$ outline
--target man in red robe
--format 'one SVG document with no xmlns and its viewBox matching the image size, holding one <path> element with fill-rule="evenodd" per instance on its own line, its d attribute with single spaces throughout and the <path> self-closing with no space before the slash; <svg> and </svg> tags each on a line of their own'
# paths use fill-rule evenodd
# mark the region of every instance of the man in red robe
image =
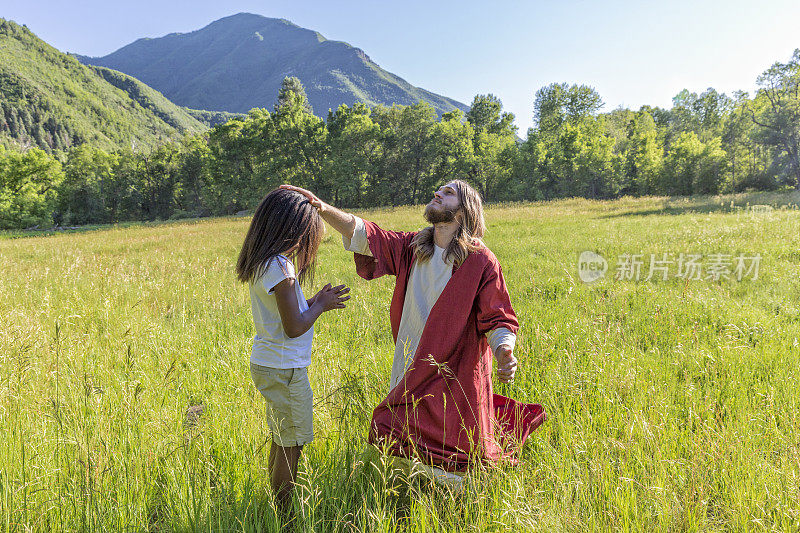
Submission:
<svg viewBox="0 0 800 533">
<path fill-rule="evenodd" d="M 498 377 L 501 382 L 513 382 L 517 361 L 513 354 L 518 324 L 497 259 L 481 241 L 485 228 L 481 198 L 477 192 L 463 181 L 455 180 L 439 188 L 425 210 L 425 217 L 433 225 L 418 232 L 392 232 L 326 204 L 310 192 L 296 187 L 284 186 L 305 194 L 327 222 L 342 235 L 346 248 L 354 252 L 357 273 L 367 281 L 388 274 L 397 277 L 390 308 L 390 319 L 395 346 L 390 393 L 374 410 L 369 441 L 396 455 L 415 458 L 449 471 L 464 471 L 471 461 L 495 462 L 511 453 L 546 417 L 538 404 L 523 404 L 493 393 L 491 380 L 492 352 L 498 364 Z"/>
</svg>

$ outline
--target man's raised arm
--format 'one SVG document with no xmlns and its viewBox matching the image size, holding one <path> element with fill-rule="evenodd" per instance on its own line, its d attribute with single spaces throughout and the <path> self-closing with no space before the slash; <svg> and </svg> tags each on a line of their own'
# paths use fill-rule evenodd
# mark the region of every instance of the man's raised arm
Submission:
<svg viewBox="0 0 800 533">
<path fill-rule="evenodd" d="M 335 230 L 347 239 L 351 239 L 356 227 L 357 217 L 349 213 L 344 212 L 324 202 L 313 193 L 307 190 L 302 188 L 284 184 L 280 188 L 294 191 L 302 194 L 307 197 L 309 201 L 318 211 L 324 220 Z"/>
<path fill-rule="evenodd" d="M 396 275 L 403 261 L 409 262 L 412 256 L 410 244 L 416 232 L 399 232 L 383 230 L 375 224 L 364 220 L 352 214 L 344 212 L 324 202 L 308 190 L 289 185 L 281 185 L 282 188 L 303 194 L 319 212 L 323 219 L 341 235 L 345 249 L 355 253 L 356 270 L 360 277 L 368 280 L 387 275 Z"/>
</svg>

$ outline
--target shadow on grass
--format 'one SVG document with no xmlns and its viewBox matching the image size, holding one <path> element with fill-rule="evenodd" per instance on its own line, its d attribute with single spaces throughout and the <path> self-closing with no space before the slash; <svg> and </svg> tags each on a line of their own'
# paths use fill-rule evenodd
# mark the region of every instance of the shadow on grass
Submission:
<svg viewBox="0 0 800 533">
<path fill-rule="evenodd" d="M 155 227 L 174 224 L 187 224 L 196 223 L 212 219 L 212 217 L 195 217 L 193 218 L 182 218 L 166 220 L 144 221 L 129 221 L 116 223 L 100 224 L 89 224 L 81 226 L 61 227 L 56 227 L 40 229 L 18 229 L 0 230 L 0 240 L 5 239 L 12 239 L 38 237 L 47 237 L 58 235 L 95 232 L 116 229 L 146 227 Z M 216 217 L 219 218 L 236 218 L 232 215 L 229 217 Z"/>
<path fill-rule="evenodd" d="M 654 215 L 678 215 L 692 213 L 700 214 L 719 213 L 734 213 L 741 212 L 755 205 L 767 205 L 775 209 L 797 209 L 800 205 L 800 191 L 790 190 L 763 192 L 751 192 L 710 196 L 626 197 L 606 201 L 612 203 L 618 201 L 660 202 L 662 207 L 654 208 L 633 209 L 596 216 L 600 219 L 609 219 L 625 217 L 638 217 Z M 0 240 L 37 237 L 48 237 L 56 235 L 93 232 L 123 228 L 152 227 L 175 224 L 191 224 L 214 219 L 237 218 L 238 214 L 220 217 L 201 217 L 148 221 L 131 221 L 108 224 L 92 224 L 81 226 L 38 229 L 20 229 L 0 230 Z M 403 210 L 409 206 L 380 207 L 356 209 L 358 213 L 365 215 Z M 567 200 L 562 198 L 543 202 L 533 202 L 536 204 L 562 201 Z M 502 206 L 503 204 L 486 203 L 487 206 Z"/>
<path fill-rule="evenodd" d="M 197 505 L 190 509 L 171 509 L 162 520 L 148 524 L 148 531 L 225 531 L 294 532 L 327 531 L 356 532 L 368 530 L 385 529 L 387 524 L 400 524 L 409 519 L 413 486 L 407 482 L 403 484 L 386 468 L 372 464 L 353 449 L 337 451 L 335 460 L 321 464 L 301 467 L 291 507 L 283 511 L 278 509 L 265 479 L 256 481 L 249 477 L 237 491 L 218 490 L 210 505 Z"/>
<path fill-rule="evenodd" d="M 459 526 L 475 522 L 483 500 L 484 489 L 472 489 L 468 498 L 437 485 L 432 481 L 419 476 L 409 476 L 398 469 L 388 457 L 374 454 L 368 447 L 360 451 L 353 447 L 333 453 L 336 459 L 319 464 L 301 467 L 292 507 L 285 513 L 278 512 L 266 481 L 248 479 L 236 490 L 225 490 L 220 486 L 210 504 L 192 504 L 165 509 L 147 524 L 147 531 L 205 531 L 314 532 L 415 531 L 412 523 L 424 513 L 428 531 L 451 531 Z M 480 482 L 476 486 L 484 487 L 486 482 Z"/>
<path fill-rule="evenodd" d="M 631 209 L 625 211 L 601 215 L 596 218 L 609 219 L 627 217 L 640 217 L 656 215 L 709 214 L 713 213 L 730 214 L 746 212 L 754 206 L 768 206 L 773 209 L 798 209 L 800 202 L 800 191 L 791 190 L 776 192 L 750 192 L 724 195 L 704 196 L 674 196 L 661 199 L 661 208 Z"/>
</svg>

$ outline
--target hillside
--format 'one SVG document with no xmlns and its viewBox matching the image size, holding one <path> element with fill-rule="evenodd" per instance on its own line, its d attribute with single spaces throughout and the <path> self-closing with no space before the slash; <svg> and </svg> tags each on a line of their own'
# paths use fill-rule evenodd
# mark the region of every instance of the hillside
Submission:
<svg viewBox="0 0 800 533">
<path fill-rule="evenodd" d="M 351 105 L 357 102 L 388 105 L 397 104 L 408 105 L 423 101 L 430 103 L 440 114 L 457 108 L 466 111 L 469 107 L 456 101 L 413 86 L 401 78 L 382 69 L 361 50 L 343 42 L 328 40 L 317 32 L 302 28 L 286 20 L 241 13 L 218 20 L 199 30 L 185 34 L 175 33 L 152 39 L 140 39 L 104 57 L 96 58 L 77 56 L 84 63 L 108 67 L 127 73 L 160 91 L 173 102 L 191 108 L 244 113 L 255 107 L 271 108 L 275 102 L 281 82 L 287 76 L 297 76 L 304 85 L 315 114 L 325 117 L 328 109 L 335 109 L 341 104 Z"/>
<path fill-rule="evenodd" d="M 10 144 L 38 146 L 48 151 L 63 149 L 87 142 L 101 148 L 110 149 L 125 146 L 149 147 L 186 132 L 200 132 L 208 127 L 185 109 L 170 102 L 160 93 L 127 75 L 106 68 L 86 66 L 67 54 L 60 52 L 37 37 L 26 27 L 0 18 L 0 144 Z"/>
<path fill-rule="evenodd" d="M 239 113 L 233 113 L 222 111 L 212 111 L 187 108 L 183 108 L 190 116 L 209 127 L 213 127 L 217 125 L 222 124 L 233 118 L 246 116 L 245 114 Z"/>
</svg>

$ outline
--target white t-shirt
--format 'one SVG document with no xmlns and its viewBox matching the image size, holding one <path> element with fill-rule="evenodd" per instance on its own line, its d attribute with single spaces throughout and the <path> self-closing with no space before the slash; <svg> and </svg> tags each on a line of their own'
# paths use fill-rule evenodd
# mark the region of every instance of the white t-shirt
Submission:
<svg viewBox="0 0 800 533">
<path fill-rule="evenodd" d="M 389 388 L 393 388 L 399 383 L 412 362 L 418 346 L 429 314 L 452 275 L 453 262 L 444 260 L 445 249 L 434 245 L 435 250 L 431 258 L 424 262 L 414 262 L 409 277 L 394 354 Z M 352 239 L 343 236 L 343 243 L 346 249 L 364 255 L 372 255 L 368 245 L 368 241 L 363 219 L 356 217 L 356 226 Z M 506 328 L 501 327 L 490 331 L 487 337 L 493 353 L 502 343 L 514 348 L 516 335 Z"/>
<path fill-rule="evenodd" d="M 279 283 L 285 279 L 296 279 L 294 265 L 284 256 L 278 255 L 271 260 L 267 269 L 262 276 L 250 284 L 251 308 L 256 331 L 251 356 L 251 362 L 263 366 L 284 369 L 306 367 L 310 365 L 313 334 L 313 326 L 304 334 L 295 338 L 288 337 L 284 330 L 273 289 Z M 299 283 L 296 281 L 294 285 L 300 311 L 308 310 L 308 306 Z"/>
</svg>

